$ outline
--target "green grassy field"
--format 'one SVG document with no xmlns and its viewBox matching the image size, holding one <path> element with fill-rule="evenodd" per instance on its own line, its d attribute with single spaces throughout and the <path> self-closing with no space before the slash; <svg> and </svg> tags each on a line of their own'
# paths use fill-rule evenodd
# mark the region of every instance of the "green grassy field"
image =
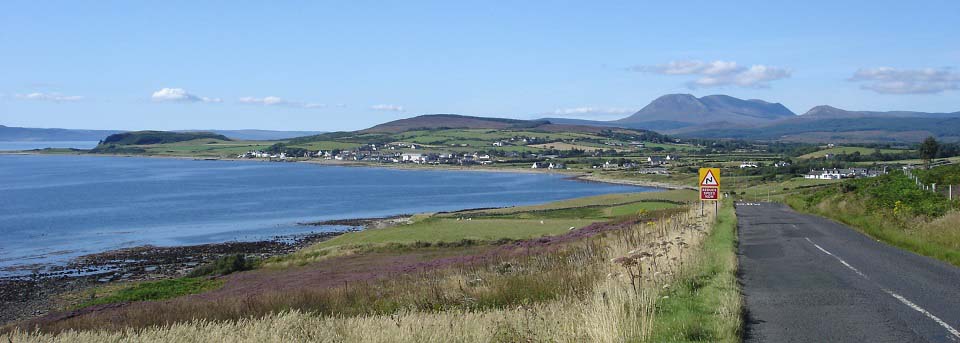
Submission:
<svg viewBox="0 0 960 343">
<path fill-rule="evenodd" d="M 551 140 L 592 139 L 603 139 L 597 136 L 586 134 L 567 132 L 541 132 L 506 130 L 468 129 L 448 129 L 446 130 L 431 130 L 409 131 L 402 133 L 393 135 L 392 138 L 397 141 L 425 144 L 439 144 L 443 145 L 456 144 L 469 144 L 472 146 L 490 146 L 494 141 L 503 140 L 508 140 L 513 137 L 521 137 Z"/>
<path fill-rule="evenodd" d="M 454 243 L 468 241 L 474 243 L 492 242 L 505 239 L 514 240 L 562 234 L 569 231 L 571 227 L 578 228 L 619 217 L 644 214 L 679 207 L 678 203 L 693 200 L 696 194 L 692 191 L 676 190 L 676 191 L 611 194 L 560 201 L 539 205 L 435 214 L 423 214 L 415 216 L 410 223 L 379 229 L 371 229 L 347 233 L 303 249 L 287 256 L 266 261 L 264 265 L 270 267 L 302 265 L 322 260 L 329 257 L 350 254 L 391 244 L 436 243 Z"/>
<path fill-rule="evenodd" d="M 318 244 L 313 247 L 320 249 L 337 246 L 388 243 L 441 242 L 453 242 L 466 239 L 481 241 L 491 241 L 499 239 L 521 239 L 559 234 L 567 231 L 571 227 L 582 227 L 595 222 L 595 220 L 566 218 L 562 219 L 474 219 L 430 218 L 416 223 L 381 229 L 371 229 L 345 234 Z"/>
<path fill-rule="evenodd" d="M 225 141 L 213 139 L 200 139 L 188 141 L 165 144 L 141 145 L 132 145 L 131 147 L 144 149 L 146 155 L 174 156 L 180 157 L 234 157 L 239 154 L 252 150 L 262 150 L 267 148 L 277 142 L 267 141 Z"/>
<path fill-rule="evenodd" d="M 666 202 L 651 201 L 647 202 L 643 202 L 623 205 L 611 207 L 604 209 L 604 215 L 607 217 L 619 217 L 631 215 L 636 215 L 639 213 L 645 213 L 651 211 L 678 207 L 676 204 Z"/>
<path fill-rule="evenodd" d="M 534 211 L 562 209 L 588 206 L 605 205 L 609 206 L 641 201 L 652 201 L 661 200 L 683 202 L 696 200 L 697 192 L 690 190 L 670 190 L 659 192 L 619 193 L 579 198 L 559 201 L 538 205 L 524 206 L 478 211 L 488 213 L 516 213 Z M 463 212 L 466 214 L 472 213 L 470 212 Z"/>
<path fill-rule="evenodd" d="M 105 293 L 97 294 L 95 292 L 91 293 L 91 299 L 83 302 L 76 307 L 79 308 L 102 304 L 125 302 L 159 300 L 168 299 L 184 295 L 195 294 L 218 288 L 223 284 L 222 280 L 216 280 L 201 278 L 180 278 L 157 281 L 136 283 L 130 286 L 118 288 L 109 288 Z"/>
<path fill-rule="evenodd" d="M 863 162 L 854 162 L 854 164 L 861 165 L 887 164 L 902 164 L 919 165 L 925 163 L 925 161 L 918 159 L 909 159 L 905 160 L 898 160 L 878 162 L 869 161 Z M 953 157 L 936 159 L 937 161 L 941 161 L 945 160 L 955 164 L 960 162 L 960 156 Z"/>
<path fill-rule="evenodd" d="M 811 153 L 799 156 L 798 159 L 802 159 L 819 158 L 824 157 L 825 154 L 853 154 L 854 152 L 858 152 L 862 155 L 868 155 L 873 153 L 878 149 L 863 147 L 845 147 L 841 146 L 839 147 L 827 148 Z M 887 154 L 907 152 L 907 150 L 891 149 L 879 149 L 881 153 Z"/>
<path fill-rule="evenodd" d="M 662 148 L 666 150 L 674 149 L 678 151 L 688 152 L 689 151 L 702 149 L 702 148 L 687 144 L 678 144 L 662 143 L 644 142 L 645 149 L 654 148 Z"/>
<path fill-rule="evenodd" d="M 636 171 L 600 171 L 590 173 L 599 180 L 628 181 L 649 182 L 667 184 L 677 186 L 685 186 L 696 187 L 698 175 L 695 173 L 683 173 L 673 172 L 669 175 L 653 174 L 640 174 Z"/>
<path fill-rule="evenodd" d="M 349 142 L 327 141 L 316 141 L 307 143 L 291 145 L 291 147 L 298 148 L 302 148 L 313 151 L 320 150 L 325 150 L 323 151 L 338 149 L 343 150 L 347 150 L 354 149 L 362 145 L 361 144 Z"/>
<path fill-rule="evenodd" d="M 739 194 L 738 196 L 745 199 L 756 200 L 783 201 L 788 197 L 796 195 L 801 192 L 814 188 L 841 182 L 841 180 L 830 180 L 808 179 L 801 177 L 796 177 L 781 181 L 769 181 L 765 182 L 757 181 L 742 181 L 750 186 L 737 188 L 741 192 L 746 192 L 746 194 Z M 726 185 L 733 185 L 731 178 L 726 180 Z"/>
</svg>

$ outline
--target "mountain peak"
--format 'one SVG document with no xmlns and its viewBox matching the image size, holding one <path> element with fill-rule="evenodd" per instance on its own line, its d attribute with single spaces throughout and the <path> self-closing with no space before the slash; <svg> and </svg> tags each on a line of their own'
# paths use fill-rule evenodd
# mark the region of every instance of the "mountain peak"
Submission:
<svg viewBox="0 0 960 343">
<path fill-rule="evenodd" d="M 661 123 L 670 122 L 681 124 L 685 126 L 697 125 L 714 122 L 726 122 L 734 124 L 753 124 L 766 122 L 794 116 L 794 113 L 779 103 L 771 103 L 760 100 L 745 100 L 722 94 L 710 95 L 698 98 L 690 94 L 669 94 L 657 98 L 642 109 L 629 117 L 616 121 L 623 123 L 657 122 Z"/>
<path fill-rule="evenodd" d="M 827 105 L 820 105 L 812 108 L 805 113 L 800 116 L 803 117 L 842 117 L 849 116 L 851 112 L 831 106 Z"/>
</svg>

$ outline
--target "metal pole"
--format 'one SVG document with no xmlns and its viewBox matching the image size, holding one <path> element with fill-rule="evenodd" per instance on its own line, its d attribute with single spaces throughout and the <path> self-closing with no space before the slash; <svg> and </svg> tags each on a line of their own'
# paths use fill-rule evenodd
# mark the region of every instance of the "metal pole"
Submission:
<svg viewBox="0 0 960 343">
<path fill-rule="evenodd" d="M 704 216 L 704 204 L 702 200 L 700 202 L 701 216 Z"/>
<path fill-rule="evenodd" d="M 949 185 L 948 190 L 948 196 L 949 200 L 953 201 L 952 190 L 952 185 Z"/>
</svg>

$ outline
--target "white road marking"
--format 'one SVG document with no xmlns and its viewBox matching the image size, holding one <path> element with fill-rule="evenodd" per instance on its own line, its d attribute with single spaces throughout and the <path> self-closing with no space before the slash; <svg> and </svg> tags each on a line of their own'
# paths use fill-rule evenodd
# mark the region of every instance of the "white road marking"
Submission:
<svg viewBox="0 0 960 343">
<path fill-rule="evenodd" d="M 881 290 L 907 306 L 919 312 L 932 320 L 947 330 L 951 334 L 957 338 L 960 338 L 960 332 L 938 317 L 921 307 L 910 301 L 904 297 L 892 291 L 882 287 L 880 287 Z M 812 241 L 807 237 L 804 238 L 821 251 L 828 255 L 833 257 L 846 267 L 862 277 L 869 280 L 869 277 L 864 274 L 854 267 L 839 257 L 828 251 Z M 950 337 L 952 340 L 956 341 L 956 338 Z"/>
<path fill-rule="evenodd" d="M 806 240 L 815 246 L 815 247 L 828 255 L 832 256 L 845 266 L 853 271 L 860 276 L 866 279 L 870 279 L 867 276 L 851 265 L 842 259 L 831 253 L 812 241 L 808 237 Z"/>
<path fill-rule="evenodd" d="M 952 327 L 938 317 L 896 293 L 886 289 L 882 288 L 882 290 L 911 308 L 923 314 L 936 322 L 956 337 L 960 339 L 960 331 Z"/>
</svg>

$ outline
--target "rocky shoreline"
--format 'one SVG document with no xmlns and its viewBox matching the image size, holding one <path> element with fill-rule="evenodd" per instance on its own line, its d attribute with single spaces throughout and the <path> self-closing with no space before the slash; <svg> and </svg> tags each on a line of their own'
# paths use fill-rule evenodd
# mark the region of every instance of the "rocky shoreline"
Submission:
<svg viewBox="0 0 960 343">
<path fill-rule="evenodd" d="M 61 310 L 70 305 L 64 298 L 69 294 L 115 282 L 127 282 L 157 280 L 183 276 L 196 267 L 230 254 L 242 254 L 263 258 L 290 253 L 302 248 L 339 235 L 344 232 L 325 232 L 305 235 L 275 237 L 269 240 L 250 242 L 231 242 L 186 246 L 168 247 L 145 246 L 109 251 L 80 257 L 63 266 L 25 276 L 0 278 L 0 324 L 41 316 L 52 311 Z"/>
<path fill-rule="evenodd" d="M 401 215 L 398 215 L 386 217 L 372 218 L 343 219 L 314 222 L 298 223 L 299 225 L 318 226 L 326 226 L 330 225 L 339 226 L 361 227 L 365 229 L 370 228 L 375 229 L 404 224 L 408 224 L 412 222 L 412 215 L 405 214 Z"/>
</svg>

